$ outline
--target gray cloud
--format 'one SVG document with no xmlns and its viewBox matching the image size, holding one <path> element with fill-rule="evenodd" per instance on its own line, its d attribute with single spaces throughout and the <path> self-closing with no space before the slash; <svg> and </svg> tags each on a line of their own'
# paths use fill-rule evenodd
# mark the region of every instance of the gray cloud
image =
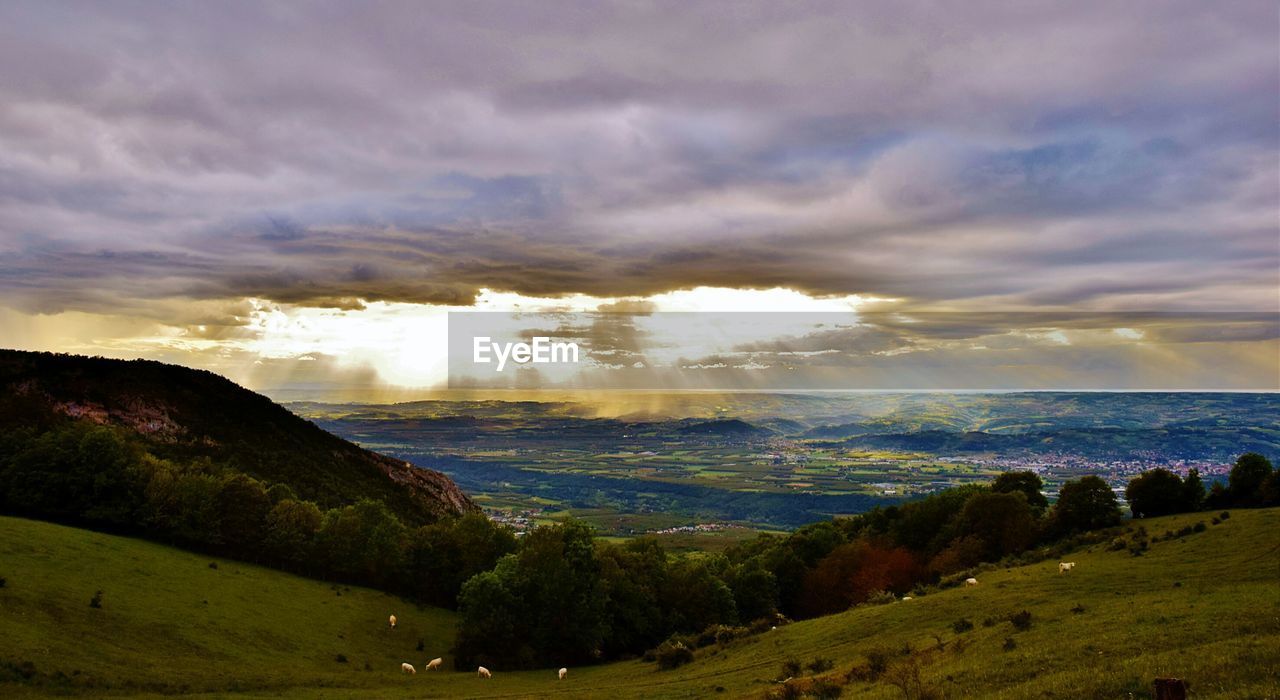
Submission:
<svg viewBox="0 0 1280 700">
<path fill-rule="evenodd" d="M 817 294 L 874 294 L 925 306 L 1274 310 L 1280 277 L 1275 100 L 1280 89 L 1274 8 L 1270 3 L 1032 3 L 1012 12 L 1005 3 L 775 4 L 645 3 L 369 3 L 13 3 L 0 7 L 0 291 L 8 305 L 36 311 L 146 309 L 172 299 L 231 300 L 253 295 L 284 303 L 351 308 L 371 299 L 466 305 L 482 287 L 536 294 L 642 295 L 691 286 L 791 287 Z"/>
</svg>

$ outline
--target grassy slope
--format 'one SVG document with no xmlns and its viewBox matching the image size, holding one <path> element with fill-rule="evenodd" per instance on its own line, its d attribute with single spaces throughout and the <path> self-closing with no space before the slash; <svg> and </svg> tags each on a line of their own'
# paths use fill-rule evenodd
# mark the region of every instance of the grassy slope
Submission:
<svg viewBox="0 0 1280 700">
<path fill-rule="evenodd" d="M 208 559 L 146 543 L 28 521 L 0 518 L 0 574 L 9 580 L 0 593 L 0 660 L 32 660 L 43 673 L 80 671 L 122 689 L 146 690 L 147 679 L 165 679 L 153 690 L 181 689 L 278 697 L 349 697 L 354 689 L 376 691 L 376 696 L 528 696 L 559 691 L 582 697 L 706 697 L 722 686 L 729 697 L 763 693 L 789 656 L 805 662 L 819 656 L 834 659 L 840 672 L 864 661 L 867 650 L 914 647 L 913 657 L 893 656 L 898 668 L 916 659 L 925 684 L 952 697 L 1089 697 L 1144 697 L 1157 674 L 1187 677 L 1196 697 L 1280 698 L 1280 510 L 1234 512 L 1232 519 L 1186 538 L 1157 543 L 1142 557 L 1096 548 L 1069 556 L 1079 565 L 1071 575 L 1058 576 L 1055 561 L 980 574 L 981 585 L 796 624 L 718 649 L 701 650 L 695 663 L 667 673 L 637 661 L 574 670 L 563 684 L 551 672 L 497 673 L 491 682 L 452 672 L 403 677 L 396 670 L 402 657 L 418 664 L 449 647 L 451 614 L 417 609 L 383 594 L 355 589 L 338 596 L 326 585 L 231 562 L 209 570 Z M 849 684 L 845 697 L 894 698 L 903 694 L 885 682 Z M 1025 609 L 1033 613 L 1032 629 L 1017 633 L 1003 620 L 987 628 L 981 621 Z M 1202 514 L 1145 521 L 1152 536 L 1210 517 Z M 963 616 L 975 622 L 975 629 L 957 635 L 950 624 Z M 99 588 L 105 590 L 103 610 L 90 610 L 87 599 Z M 390 633 L 384 622 L 389 611 L 400 616 L 402 629 Z M 0 695 L 32 693 L 32 687 L 0 685 Z M 936 644 L 935 633 L 949 643 L 946 652 L 919 652 Z M 335 664 L 335 653 L 345 653 L 353 663 Z M 419 637 L 426 638 L 426 652 L 413 651 Z M 1012 652 L 1001 649 L 1009 636 L 1017 641 Z M 957 653 L 955 638 L 966 640 Z"/>
</svg>

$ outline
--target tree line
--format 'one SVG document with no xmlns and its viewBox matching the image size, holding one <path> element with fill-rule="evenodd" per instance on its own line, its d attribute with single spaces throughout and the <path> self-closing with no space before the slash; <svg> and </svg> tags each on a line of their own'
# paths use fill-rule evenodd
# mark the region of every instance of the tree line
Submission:
<svg viewBox="0 0 1280 700">
<path fill-rule="evenodd" d="M 781 616 L 794 619 L 823 615 L 952 579 L 981 563 L 1015 559 L 1072 537 L 1119 524 L 1123 516 L 1115 493 L 1104 480 L 1090 475 L 1064 483 L 1053 505 L 1044 497 L 1042 480 L 1032 472 L 1008 472 L 989 483 L 951 488 L 914 501 L 808 525 L 785 535 L 763 534 L 718 553 L 674 557 L 649 537 L 614 545 L 596 540 L 590 526 L 573 521 L 537 528 L 522 537 L 476 513 L 411 527 L 380 502 L 366 499 L 327 510 L 297 496 L 287 484 L 267 484 L 205 458 L 181 462 L 159 458 L 114 428 L 70 421 L 43 432 L 15 430 L 0 435 L 0 506 L 6 512 L 104 528 L 284 569 L 315 578 L 367 585 L 461 612 L 454 659 L 461 668 L 481 663 L 498 669 L 576 664 L 640 654 L 692 635 L 740 634 L 746 626 L 769 626 Z M 1214 508 L 1280 505 L 1280 476 L 1265 457 L 1250 452 L 1237 459 L 1227 482 L 1207 489 L 1194 469 L 1184 479 L 1164 468 L 1147 471 L 1130 481 L 1125 495 L 1135 518 Z"/>
</svg>

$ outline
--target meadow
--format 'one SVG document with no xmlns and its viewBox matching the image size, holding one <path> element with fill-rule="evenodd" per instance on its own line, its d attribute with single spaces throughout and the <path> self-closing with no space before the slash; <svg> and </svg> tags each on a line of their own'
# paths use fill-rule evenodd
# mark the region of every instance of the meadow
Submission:
<svg viewBox="0 0 1280 700">
<path fill-rule="evenodd" d="M 245 697 L 348 697 L 361 692 L 383 697 L 526 697 L 559 694 L 575 697 L 757 697 L 782 692 L 784 676 L 803 676 L 793 686 L 824 679 L 856 697 L 1144 697 L 1156 675 L 1187 678 L 1196 698 L 1280 697 L 1280 550 L 1276 538 L 1280 509 L 1231 511 L 1231 518 L 1212 524 L 1215 514 L 1200 513 L 1128 522 L 1128 529 L 1144 528 L 1151 542 L 1139 556 L 1103 541 L 1062 556 L 1077 563 L 1076 571 L 1060 576 L 1056 557 L 1024 566 L 990 567 L 976 573 L 979 586 L 923 591 L 912 600 L 860 608 L 696 650 L 693 662 L 666 672 L 641 659 L 573 669 L 563 682 L 550 670 L 496 673 L 491 681 L 451 670 L 402 676 L 398 665 L 448 654 L 455 618 L 451 612 L 417 606 L 381 592 L 314 581 L 234 561 L 217 560 L 147 542 L 17 518 L 0 518 L 0 693 L 10 698 L 54 694 L 143 697 L 182 694 Z M 814 674 L 803 668 L 826 660 L 833 668 Z M 1028 611 L 1026 629 L 1015 628 L 1010 619 Z M 1141 538 L 1130 532 L 1116 534 L 1128 545 Z M 386 624 L 392 612 L 400 619 L 396 630 Z M 96 592 L 101 591 L 100 607 L 90 607 Z"/>
</svg>

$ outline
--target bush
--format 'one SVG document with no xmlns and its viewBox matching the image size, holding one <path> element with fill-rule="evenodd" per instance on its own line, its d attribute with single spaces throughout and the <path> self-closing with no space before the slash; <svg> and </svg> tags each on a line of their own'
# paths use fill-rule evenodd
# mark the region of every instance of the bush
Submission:
<svg viewBox="0 0 1280 700">
<path fill-rule="evenodd" d="M 7 579 L 4 577 L 0 577 L 0 588 L 4 588 L 7 584 Z"/>
<path fill-rule="evenodd" d="M 1231 515 L 1228 511 L 1224 511 L 1218 516 L 1220 520 L 1224 521 L 1230 519 Z"/>
<path fill-rule="evenodd" d="M 660 669 L 665 670 L 670 670 L 694 661 L 694 654 L 687 646 L 680 642 L 666 641 L 656 649 L 654 655 Z"/>
<path fill-rule="evenodd" d="M 89 607 L 96 609 L 100 609 L 102 606 L 103 590 L 98 590 L 91 599 L 89 603 Z"/>
<path fill-rule="evenodd" d="M 1011 637 L 1007 637 L 1002 645 L 1002 649 L 1007 652 L 1015 649 L 1017 645 L 1015 640 Z"/>
<path fill-rule="evenodd" d="M 343 654 L 340 653 L 335 656 L 335 662 L 340 663 L 348 663 L 347 657 Z"/>
<path fill-rule="evenodd" d="M 882 649 L 874 649 L 867 652 L 868 666 L 869 676 L 871 680 L 875 680 L 885 673 L 889 666 L 891 657 L 891 653 Z"/>
<path fill-rule="evenodd" d="M 972 622 L 965 618 L 962 618 L 952 623 L 951 627 L 956 634 L 960 634 L 972 630 L 974 626 Z"/>
<path fill-rule="evenodd" d="M 1032 614 L 1028 611 L 1024 610 L 1020 612 L 1012 615 L 1008 618 L 1010 622 L 1017 631 L 1024 631 L 1030 629 L 1032 622 Z"/>
<path fill-rule="evenodd" d="M 780 679 L 789 679 L 800 675 L 802 668 L 799 660 L 792 658 L 783 662 Z"/>
<path fill-rule="evenodd" d="M 1203 521 L 1199 521 L 1201 522 L 1197 522 L 1193 528 L 1193 532 L 1198 533 L 1203 532 L 1208 528 Z"/>
<path fill-rule="evenodd" d="M 1074 614 L 1083 614 L 1087 609 L 1083 606 L 1077 603 L 1070 611 Z"/>
<path fill-rule="evenodd" d="M 830 670 L 834 667 L 834 663 L 831 659 L 820 657 L 816 657 L 806 667 L 810 673 L 816 675 Z"/>
<path fill-rule="evenodd" d="M 843 690 L 841 685 L 832 679 L 815 679 L 810 686 L 808 693 L 809 696 L 820 700 L 834 700 L 841 697 Z"/>
<path fill-rule="evenodd" d="M 898 599 L 892 592 L 880 590 L 870 593 L 864 603 L 866 605 L 881 605 L 896 602 Z"/>
</svg>

